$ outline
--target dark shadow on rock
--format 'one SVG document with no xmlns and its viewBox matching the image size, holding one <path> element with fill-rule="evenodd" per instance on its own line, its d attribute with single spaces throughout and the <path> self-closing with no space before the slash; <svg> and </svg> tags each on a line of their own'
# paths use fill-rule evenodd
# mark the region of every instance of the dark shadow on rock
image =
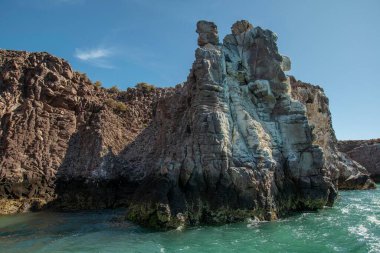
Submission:
<svg viewBox="0 0 380 253">
<path fill-rule="evenodd" d="M 104 155 L 102 135 L 92 129 L 79 129 L 76 133 L 71 136 L 65 156 L 61 165 L 57 171 L 57 178 L 55 182 L 55 191 L 56 197 L 53 202 L 48 203 L 47 208 L 57 210 L 67 211 L 127 207 L 133 194 L 140 183 L 140 179 L 145 176 L 145 171 L 142 166 L 144 157 L 150 155 L 145 150 L 150 141 L 154 129 L 151 123 L 128 145 L 118 154 L 114 154 L 111 147 L 108 147 L 108 152 Z"/>
</svg>

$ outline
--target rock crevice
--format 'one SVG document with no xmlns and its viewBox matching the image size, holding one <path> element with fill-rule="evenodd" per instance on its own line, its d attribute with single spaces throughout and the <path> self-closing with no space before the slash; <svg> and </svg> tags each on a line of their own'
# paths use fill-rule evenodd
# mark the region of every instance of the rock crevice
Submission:
<svg viewBox="0 0 380 253">
<path fill-rule="evenodd" d="M 284 70 L 290 69 L 290 60 L 278 53 L 275 34 L 259 27 L 254 27 L 245 21 L 240 21 L 232 26 L 232 34 L 225 37 L 221 45 L 204 40 L 204 30 L 198 28 L 206 24 L 214 28 L 209 22 L 200 21 L 197 31 L 202 41 L 195 53 L 196 59 L 188 79 L 178 99 L 184 103 L 171 104 L 164 101 L 157 109 L 158 112 L 172 110 L 170 115 L 158 113 L 152 122 L 161 126 L 158 132 L 164 137 L 157 141 L 152 155 L 157 163 L 152 165 L 149 175 L 138 189 L 129 209 L 128 217 L 142 224 L 159 227 L 173 227 L 190 224 L 231 222 L 249 217 L 264 219 L 275 219 L 293 210 L 317 209 L 332 203 L 336 195 L 335 187 L 325 167 L 322 149 L 313 142 L 312 129 L 307 118 L 305 105 L 291 97 L 290 78 L 285 75 Z M 181 107 L 183 116 L 180 121 L 172 120 L 179 115 L 176 107 Z"/>
</svg>

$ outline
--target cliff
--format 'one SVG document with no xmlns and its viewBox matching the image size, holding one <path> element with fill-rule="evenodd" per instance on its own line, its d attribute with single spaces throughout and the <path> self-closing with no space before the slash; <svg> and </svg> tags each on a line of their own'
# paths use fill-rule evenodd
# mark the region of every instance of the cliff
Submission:
<svg viewBox="0 0 380 253">
<path fill-rule="evenodd" d="M 329 176 L 337 187 L 342 190 L 365 189 L 375 188 L 375 184 L 370 177 L 368 172 L 365 167 L 353 160 L 348 156 L 337 149 L 338 142 L 336 138 L 334 130 L 332 126 L 332 120 L 329 108 L 329 101 L 321 87 L 302 82 L 297 80 L 293 77 L 291 77 L 292 96 L 302 102 L 306 107 L 308 119 L 313 129 L 314 143 L 319 146 L 324 150 L 325 166 L 329 172 Z"/>
<path fill-rule="evenodd" d="M 366 189 L 375 187 L 365 169 L 337 150 L 327 99 L 320 87 L 300 82 L 284 74 L 291 67 L 290 59 L 278 53 L 275 34 L 268 30 L 253 26 L 246 21 L 239 21 L 232 26 L 232 34 L 226 36 L 220 45 L 216 24 L 202 20 L 197 26 L 199 48 L 195 52 L 195 61 L 186 82 L 173 88 L 152 88 L 148 86 L 121 91 L 97 87 L 83 74 L 73 71 L 67 62 L 46 53 L 34 53 L 0 50 L 0 213 L 9 213 L 40 209 L 46 207 L 62 210 L 123 207 L 128 207 L 128 217 L 141 224 L 159 228 L 171 228 L 186 225 L 232 222 L 251 217 L 262 219 L 275 219 L 297 210 L 314 210 L 333 203 L 336 196 L 336 189 Z"/>
<path fill-rule="evenodd" d="M 371 176 L 376 182 L 380 182 L 380 139 L 372 139 L 370 140 L 355 140 L 339 141 L 337 146 L 340 151 L 346 153 L 349 157 L 362 165 L 367 169 Z"/>
<path fill-rule="evenodd" d="M 262 219 L 275 219 L 292 210 L 316 209 L 333 203 L 336 193 L 335 189 L 324 167 L 322 149 L 313 144 L 311 128 L 307 120 L 305 106 L 290 97 L 290 81 L 283 72 L 290 67 L 288 58 L 280 55 L 277 50 L 275 33 L 253 26 L 245 21 L 239 21 L 233 25 L 231 34 L 224 38 L 223 44 L 219 44 L 216 26 L 212 22 L 200 21 L 197 26 L 199 48 L 195 52 L 196 59 L 183 90 L 175 99 L 178 103 L 173 104 L 171 100 L 161 102 L 152 124 L 158 127 L 158 139 L 153 142 L 152 160 L 147 167 L 147 176 L 137 190 L 129 208 L 128 217 L 133 220 L 149 226 L 171 228 L 190 224 L 231 222 L 250 217 Z"/>
<path fill-rule="evenodd" d="M 261 219 L 275 219 L 293 210 L 315 209 L 332 204 L 336 195 L 335 186 L 339 185 L 344 189 L 366 189 L 375 187 L 364 168 L 353 162 L 335 149 L 336 139 L 332 128 L 327 99 L 320 88 L 298 82 L 283 73 L 290 69 L 290 59 L 278 53 L 275 34 L 268 30 L 253 26 L 245 21 L 239 21 L 232 26 L 232 33 L 224 38 L 223 44 L 219 44 L 216 26 L 212 22 L 200 21 L 197 26 L 199 48 L 195 52 L 196 59 L 182 93 L 178 94 L 176 108 L 170 101 L 162 101 L 152 122 L 163 127 L 159 128 L 159 139 L 155 142 L 154 163 L 149 164 L 148 176 L 137 190 L 129 208 L 128 217 L 142 224 L 159 227 L 175 227 L 180 225 L 206 223 L 220 223 L 240 220 L 246 217 L 255 217 Z M 294 98 L 302 100 L 307 107 Z M 314 127 L 316 134 L 311 133 Z"/>
<path fill-rule="evenodd" d="M 85 75 L 73 71 L 67 62 L 46 53 L 32 53 L 0 50 L 0 114 L 1 118 L 0 129 L 0 192 L 1 202 L 0 213 L 8 213 L 42 207 L 45 203 L 53 201 L 65 209 L 113 207 L 119 205 L 118 201 L 125 201 L 125 198 L 133 189 L 137 176 L 130 171 L 123 171 L 124 167 L 132 166 L 133 162 L 126 163 L 122 157 L 130 155 L 138 158 L 142 152 L 138 147 L 129 152 L 128 148 L 134 145 L 142 130 L 146 128 L 152 117 L 154 103 L 160 98 L 172 93 L 174 89 L 129 89 L 123 92 L 108 90 L 94 86 Z"/>
</svg>

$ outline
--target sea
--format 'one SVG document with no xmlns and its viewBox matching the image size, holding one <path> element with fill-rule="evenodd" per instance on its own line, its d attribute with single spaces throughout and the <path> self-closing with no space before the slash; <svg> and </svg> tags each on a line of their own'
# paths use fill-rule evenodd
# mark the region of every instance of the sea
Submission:
<svg viewBox="0 0 380 253">
<path fill-rule="evenodd" d="M 153 231 L 139 226 L 125 220 L 125 209 L 63 213 L 51 212 L 41 212 L 20 214 L 0 217 L 0 253 L 20 253 L 87 252 L 135 252 L 145 253 L 156 252 L 160 253 L 167 252 L 211 252 L 215 253 L 224 252 L 236 252 L 269 253 L 273 252 L 290 253 L 305 252 L 316 253 L 335 252 L 380 253 L 380 184 L 376 190 L 360 191 L 341 191 L 334 207 L 325 209 L 315 212 L 298 213 L 286 218 L 269 222 L 259 222 L 252 220 L 219 226 L 202 226 L 162 232 Z"/>
</svg>

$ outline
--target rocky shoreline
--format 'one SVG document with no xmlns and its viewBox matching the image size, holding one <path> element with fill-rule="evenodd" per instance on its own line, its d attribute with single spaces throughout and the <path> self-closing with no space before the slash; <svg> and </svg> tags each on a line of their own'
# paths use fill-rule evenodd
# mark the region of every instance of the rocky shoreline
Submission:
<svg viewBox="0 0 380 253">
<path fill-rule="evenodd" d="M 293 211 L 314 210 L 334 203 L 338 189 L 370 189 L 376 187 L 365 168 L 355 161 L 351 153 L 338 148 L 327 100 L 322 88 L 298 80 L 285 74 L 291 67 L 290 59 L 278 53 L 276 34 L 242 20 L 234 24 L 229 35 L 220 44 L 216 24 L 203 20 L 197 23 L 198 43 L 194 63 L 186 82 L 173 88 L 156 88 L 144 85 L 124 91 L 105 89 L 93 84 L 85 75 L 74 71 L 65 60 L 43 53 L 32 53 L 0 49 L 0 214 L 12 213 L 49 208 L 60 210 L 72 210 L 128 207 L 128 218 L 140 224 L 161 229 L 168 229 L 186 225 L 215 224 L 238 221 L 249 217 L 265 220 L 277 219 Z"/>
</svg>

